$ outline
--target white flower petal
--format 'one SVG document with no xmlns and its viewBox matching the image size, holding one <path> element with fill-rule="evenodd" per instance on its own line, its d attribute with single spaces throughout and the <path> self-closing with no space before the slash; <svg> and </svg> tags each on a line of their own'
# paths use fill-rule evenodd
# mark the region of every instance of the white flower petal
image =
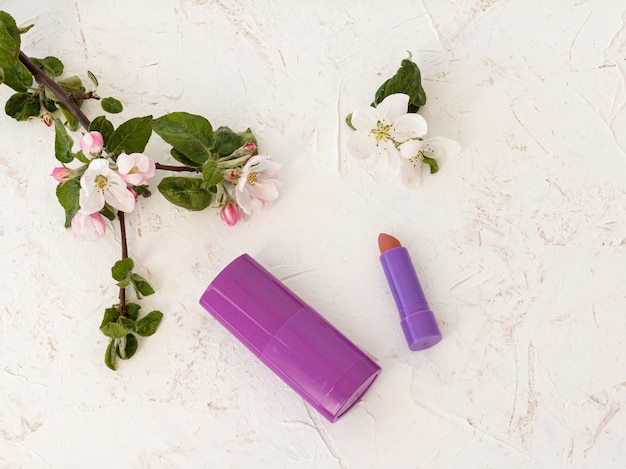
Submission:
<svg viewBox="0 0 626 469">
<path fill-rule="evenodd" d="M 386 97 L 376 108 L 378 112 L 378 120 L 385 121 L 385 122 L 392 123 L 402 116 L 407 113 L 408 110 L 409 96 L 401 93 L 395 93 L 397 94 L 392 94 Z"/>
<path fill-rule="evenodd" d="M 349 138 L 347 142 L 347 150 L 351 156 L 357 159 L 367 159 L 376 153 L 376 140 L 366 132 L 362 131 L 355 131 Z"/>
<path fill-rule="evenodd" d="M 410 139 L 421 137 L 427 133 L 427 124 L 425 119 L 420 114 L 410 113 L 399 118 L 394 122 L 390 133 L 392 138 L 397 142 L 404 142 Z"/>
<path fill-rule="evenodd" d="M 104 193 L 104 197 L 107 203 L 109 203 L 113 208 L 127 213 L 133 211 L 135 204 L 135 198 L 132 192 L 128 190 L 126 182 L 122 180 L 120 176 L 114 173 L 109 175 L 107 189 Z"/>
<path fill-rule="evenodd" d="M 415 157 L 422 148 L 423 142 L 417 139 L 413 139 L 401 144 L 398 148 L 400 154 L 403 158 L 408 159 Z"/>
<path fill-rule="evenodd" d="M 90 188 L 82 187 L 79 192 L 79 200 L 80 210 L 83 214 L 87 215 L 99 212 L 104 207 L 105 201 L 104 195 L 93 186 Z M 81 179 L 81 186 L 82 184 L 82 177 Z"/>
<path fill-rule="evenodd" d="M 370 106 L 355 109 L 352 115 L 351 122 L 354 128 L 361 131 L 369 132 L 377 127 L 377 123 L 379 119 L 379 114 L 378 110 Z"/>
</svg>

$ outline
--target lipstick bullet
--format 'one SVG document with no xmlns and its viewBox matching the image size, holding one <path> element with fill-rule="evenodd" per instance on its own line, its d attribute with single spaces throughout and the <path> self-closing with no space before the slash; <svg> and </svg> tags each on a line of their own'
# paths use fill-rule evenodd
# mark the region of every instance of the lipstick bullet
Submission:
<svg viewBox="0 0 626 469">
<path fill-rule="evenodd" d="M 434 345 L 440 341 L 442 336 L 433 313 L 430 309 L 422 289 L 407 249 L 401 245 L 400 241 L 388 234 L 380 233 L 378 240 L 380 252 L 380 260 L 401 318 L 401 326 L 410 349 L 414 351 L 425 349 Z"/>
</svg>

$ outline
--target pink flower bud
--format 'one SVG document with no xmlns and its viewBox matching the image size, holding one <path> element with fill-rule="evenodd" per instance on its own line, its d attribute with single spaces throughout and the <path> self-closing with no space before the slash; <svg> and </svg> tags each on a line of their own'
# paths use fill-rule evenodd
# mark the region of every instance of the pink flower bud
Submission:
<svg viewBox="0 0 626 469">
<path fill-rule="evenodd" d="M 55 167 L 52 172 L 52 176 L 56 181 L 61 182 L 65 182 L 69 180 L 71 171 L 67 168 L 63 167 Z"/>
<path fill-rule="evenodd" d="M 90 154 L 95 156 L 101 154 L 103 147 L 103 139 L 102 134 L 96 131 L 92 131 L 83 135 L 80 140 L 79 144 L 81 149 L 86 155 Z"/>
<path fill-rule="evenodd" d="M 222 220 L 226 225 L 230 226 L 234 226 L 238 221 L 241 217 L 241 212 L 238 206 L 234 205 L 233 203 L 229 202 L 220 210 L 220 216 Z"/>
<path fill-rule="evenodd" d="M 50 127 L 52 124 L 54 119 L 53 118 L 52 114 L 49 112 L 44 112 L 42 113 L 41 113 L 39 117 L 40 117 L 46 126 Z"/>
<path fill-rule="evenodd" d="M 251 153 L 252 154 L 256 152 L 257 150 L 257 148 L 256 144 L 252 142 L 248 142 L 242 147 Z"/>
<path fill-rule="evenodd" d="M 135 203 L 138 199 L 138 194 L 135 190 L 130 187 L 127 187 L 128 190 L 133 194 L 135 201 Z"/>
</svg>

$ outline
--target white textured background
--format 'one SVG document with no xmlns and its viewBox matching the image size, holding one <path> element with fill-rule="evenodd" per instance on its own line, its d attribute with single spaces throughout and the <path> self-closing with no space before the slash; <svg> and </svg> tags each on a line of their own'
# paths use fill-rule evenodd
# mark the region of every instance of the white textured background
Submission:
<svg viewBox="0 0 626 469">
<path fill-rule="evenodd" d="M 96 73 L 100 80 L 99 94 L 119 97 L 126 109 L 113 120 L 180 110 L 202 114 L 216 126 L 252 127 L 263 149 L 283 165 L 281 198 L 261 213 L 231 229 L 222 224 L 215 210 L 192 214 L 171 206 L 156 192 L 129 217 L 130 254 L 158 291 L 143 302 L 145 310 L 161 309 L 166 314 L 157 335 L 141 341 L 139 353 L 112 373 L 101 362 L 107 342 L 98 330 L 103 310 L 117 299 L 109 268 L 119 257 L 119 234 L 113 229 L 96 244 L 78 243 L 63 227 L 63 213 L 54 196 L 53 132 L 37 122 L 18 123 L 0 115 L 0 466 L 32 468 L 240 468 L 623 468 L 626 461 L 626 6 L 622 0 L 410 1 L 172 0 L 96 1 L 0 1 L 20 24 L 37 23 L 23 40 L 23 51 L 34 57 L 59 56 L 70 74 Z M 373 357 L 384 371 L 360 403 L 335 425 L 325 421 L 264 367 L 197 304 L 200 294 L 218 271 L 241 252 L 249 252 Z M 409 49 L 422 70 L 428 103 L 421 111 L 430 123 L 429 134 L 450 137 L 462 144 L 462 154 L 442 159 L 439 175 L 425 174 L 415 189 L 379 182 L 346 157 L 344 115 L 371 100 L 378 85 L 394 73 Z M 410 251 L 445 339 L 424 352 L 410 352 L 403 339 L 395 307 L 378 261 L 376 237 L 382 230 L 397 236 Z M 155 159 L 167 163 L 167 150 L 154 136 L 148 150 Z M 89 103 L 87 114 L 95 118 L 98 105 Z M 0 89 L 2 106 L 11 90 Z"/>
</svg>

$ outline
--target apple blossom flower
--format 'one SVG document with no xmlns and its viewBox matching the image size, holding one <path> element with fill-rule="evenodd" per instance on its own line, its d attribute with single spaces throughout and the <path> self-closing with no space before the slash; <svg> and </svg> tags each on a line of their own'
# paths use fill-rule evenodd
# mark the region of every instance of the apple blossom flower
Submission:
<svg viewBox="0 0 626 469">
<path fill-rule="evenodd" d="M 81 178 L 80 183 L 81 187 L 79 194 L 80 211 L 86 214 L 90 214 L 98 212 L 103 208 L 106 202 L 116 209 L 125 212 L 131 212 L 135 204 L 135 199 L 131 191 L 129 191 L 125 181 L 123 181 L 119 174 L 110 168 L 108 160 L 102 158 L 98 158 L 91 161 L 87 169 Z"/>
<path fill-rule="evenodd" d="M 246 214 L 250 215 L 252 211 L 258 210 L 263 207 L 266 201 L 275 200 L 278 196 L 278 192 L 276 186 L 277 181 L 275 177 L 280 168 L 280 164 L 271 161 L 267 155 L 257 155 L 252 157 L 247 161 L 242 169 L 241 174 L 237 183 L 235 193 L 237 203 Z"/>
<path fill-rule="evenodd" d="M 239 220 L 242 216 L 240 208 L 231 202 L 229 202 L 221 208 L 220 213 L 220 217 L 225 224 L 229 226 L 234 226 Z"/>
<path fill-rule="evenodd" d="M 83 135 L 80 140 L 79 145 L 84 154 L 89 155 L 95 156 L 99 155 L 102 151 L 104 142 L 103 141 L 103 137 L 101 133 L 96 131 L 90 131 Z"/>
<path fill-rule="evenodd" d="M 63 167 L 55 167 L 52 172 L 52 176 L 56 181 L 61 182 L 65 182 L 72 178 L 70 177 L 71 173 L 71 170 L 67 168 L 62 166 Z"/>
<path fill-rule="evenodd" d="M 93 241 L 105 235 L 106 227 L 103 217 L 98 213 L 87 214 L 79 211 L 74 216 L 71 221 L 72 231 L 76 239 L 81 239 L 87 241 Z"/>
<path fill-rule="evenodd" d="M 156 165 L 154 161 L 146 155 L 139 153 L 126 154 L 122 152 L 116 160 L 120 177 L 129 184 L 136 186 L 148 184 L 148 180 L 156 174 Z"/>
<path fill-rule="evenodd" d="M 347 143 L 348 152 L 357 159 L 366 159 L 375 156 L 390 160 L 390 164 L 398 166 L 400 162 L 395 162 L 401 154 L 399 148 L 403 143 L 420 139 L 427 131 L 427 123 L 423 117 L 415 113 L 408 113 L 409 96 L 402 93 L 388 95 L 377 107 L 369 106 L 357 109 L 352 114 L 351 123 L 356 130 L 350 137 Z"/>
</svg>

